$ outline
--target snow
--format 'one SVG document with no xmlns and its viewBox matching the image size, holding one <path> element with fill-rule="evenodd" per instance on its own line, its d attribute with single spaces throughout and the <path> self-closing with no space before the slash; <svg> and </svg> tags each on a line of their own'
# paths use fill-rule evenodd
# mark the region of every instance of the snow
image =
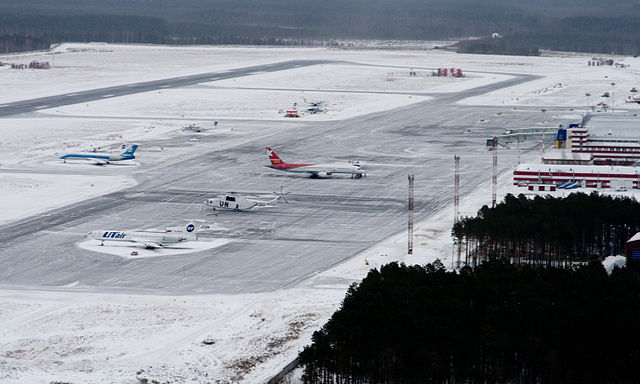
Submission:
<svg viewBox="0 0 640 384">
<path fill-rule="evenodd" d="M 89 240 L 78 243 L 77 246 L 84 249 L 95 252 L 99 252 L 119 256 L 125 259 L 130 259 L 147 258 L 169 256 L 175 256 L 187 253 L 197 252 L 221 246 L 229 242 L 231 240 L 219 238 L 213 241 L 186 241 L 173 245 L 169 245 L 156 249 L 146 249 L 144 244 L 136 244 L 124 242 L 106 242 L 101 246 L 99 240 Z M 131 255 L 133 247 L 138 253 L 138 255 Z"/>
<path fill-rule="evenodd" d="M 626 257 L 624 256 L 607 256 L 602 262 L 608 274 L 611 274 L 614 268 L 624 268 L 626 265 Z"/>
<path fill-rule="evenodd" d="M 635 241 L 640 240 L 640 232 L 637 233 L 628 240 L 627 242 L 631 242 Z"/>
<path fill-rule="evenodd" d="M 194 121 L 225 119 L 282 120 L 281 111 L 307 100 L 328 100 L 326 114 L 304 115 L 301 119 L 320 120 L 343 119 L 428 100 L 428 93 L 453 93 L 513 77 L 495 72 L 538 75 L 538 79 L 464 100 L 462 104 L 514 107 L 566 106 L 577 109 L 571 115 L 578 118 L 588 105 L 596 104 L 602 91 L 614 91 L 612 100 L 625 110 L 636 111 L 640 106 L 621 103 L 626 93 L 638 81 L 640 58 L 618 58 L 632 68 L 587 67 L 588 55 L 533 57 L 462 55 L 439 50 L 335 50 L 318 48 L 228 47 L 176 47 L 93 44 L 61 44 L 51 53 L 29 53 L 0 56 L 2 62 L 51 61 L 52 70 L 0 70 L 0 103 L 97 88 L 296 59 L 330 59 L 333 63 L 200 84 L 191 88 L 163 90 L 38 111 L 38 117 L 32 115 L 0 119 L 0 225 L 130 186 L 136 182 L 127 174 L 136 164 L 99 168 L 118 172 L 96 175 L 95 165 L 62 163 L 56 157 L 69 152 L 82 152 L 95 148 L 109 152 L 136 140 L 159 140 L 183 133 L 180 128 Z M 302 347 L 310 342 L 312 332 L 323 325 L 340 304 L 349 285 L 363 278 L 369 270 L 392 261 L 423 264 L 439 259 L 449 268 L 457 263 L 450 236 L 453 208 L 445 208 L 426 220 L 416 216 L 414 254 L 406 256 L 406 233 L 384 239 L 363 253 L 292 288 L 258 294 L 171 296 L 68 291 L 0 290 L 0 383 L 49 383 L 55 381 L 94 383 L 128 383 L 145 378 L 162 382 L 265 382 L 295 357 Z M 460 215 L 469 217 L 490 200 L 490 182 L 461 199 Z M 188 242 L 183 249 L 139 250 L 139 257 L 174 256 L 224 244 L 226 239 L 208 242 Z M 86 241 L 77 245 L 86 249 L 131 259 L 131 248 Z M 187 156 L 189 148 L 166 150 L 160 146 L 146 149 L 150 160 Z M 428 77 L 432 69 L 460 67 L 468 77 L 460 79 Z M 509 172 L 499 176 L 499 200 L 507 193 L 519 193 Z M 217 134 L 225 130 L 227 142 L 251 139 L 252 127 L 236 133 L 217 127 Z M 406 73 L 410 66 L 418 73 L 414 78 Z M 365 69 L 354 62 L 370 65 Z"/>
<path fill-rule="evenodd" d="M 320 65 L 290 69 L 284 73 L 280 72 L 261 73 L 254 76 L 223 80 L 205 84 L 214 85 L 220 87 L 231 87 L 243 89 L 263 88 L 270 89 L 286 89 L 346 91 L 379 92 L 399 92 L 406 93 L 411 92 L 450 93 L 481 86 L 513 78 L 510 75 L 475 73 L 462 78 L 438 77 L 431 76 L 432 69 L 414 69 L 416 76 L 410 76 L 406 68 L 399 68 L 391 66 L 377 65 L 368 67 L 340 64 L 324 64 Z M 323 98 L 317 97 L 307 91 L 306 96 L 310 100 Z"/>
<path fill-rule="evenodd" d="M 161 378 L 174 382 L 203 382 L 224 377 L 234 381 L 260 382 L 283 366 L 291 356 L 291 341 L 308 342 L 310 332 L 320 326 L 344 293 L 344 289 L 297 289 L 277 292 L 272 294 L 166 297 L 139 295 L 0 291 L 3 357 L 0 361 L 1 382 L 6 383 L 48 383 L 52 381 L 87 382 L 132 382 L 141 366 L 146 368 L 137 377 Z M 252 369 L 259 364 L 263 366 L 260 370 Z M 282 356 L 289 349 L 289 355 Z"/>
<path fill-rule="evenodd" d="M 32 173 L 0 173 L 0 213 L 0 225 L 43 212 L 53 208 L 67 205 L 90 198 L 99 196 L 135 185 L 135 181 L 131 178 L 115 176 L 93 176 L 64 174 L 64 175 Z M 68 193 L 71 189 L 72 193 Z"/>
<path fill-rule="evenodd" d="M 87 104 L 79 104 L 58 108 L 54 111 L 44 110 L 44 113 L 50 112 L 61 115 L 79 115 L 87 117 L 114 118 L 124 116 L 137 119 L 164 119 L 168 118 L 185 119 L 207 119 L 213 121 L 218 119 L 237 120 L 249 119 L 282 120 L 284 110 L 292 108 L 295 102 L 303 108 L 303 92 L 270 91 L 247 89 L 242 91 L 212 88 L 197 89 L 163 90 L 97 101 Z M 385 110 L 427 100 L 430 98 L 408 95 L 389 95 L 381 96 L 354 93 L 342 94 L 331 94 L 319 92 L 307 96 L 318 99 L 330 99 L 331 101 L 326 107 L 328 113 L 301 113 L 308 120 L 321 120 L 344 119 L 367 113 L 373 110 Z"/>
</svg>

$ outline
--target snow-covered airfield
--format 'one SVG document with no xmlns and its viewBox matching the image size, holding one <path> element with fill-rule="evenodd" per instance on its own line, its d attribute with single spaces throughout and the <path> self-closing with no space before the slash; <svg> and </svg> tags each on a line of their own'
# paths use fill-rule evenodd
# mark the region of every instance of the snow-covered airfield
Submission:
<svg viewBox="0 0 640 384">
<path fill-rule="evenodd" d="M 154 90 L 115 97 L 107 91 L 98 98 L 52 108 L 43 103 L 36 112 L 0 117 L 0 382 L 7 383 L 131 383 L 138 377 L 167 382 L 263 383 L 291 361 L 340 304 L 348 285 L 363 278 L 369 269 L 394 260 L 423 264 L 439 259 L 449 267 L 453 261 L 449 234 L 453 215 L 453 153 L 461 154 L 461 214 L 470 215 L 490 200 L 491 154 L 486 151 L 485 139 L 510 127 L 552 126 L 579 121 L 587 106 L 597 104 L 603 91 L 614 92 L 615 114 L 632 116 L 640 106 L 622 103 L 631 87 L 640 87 L 640 59 L 616 58 L 631 68 L 587 67 L 591 55 L 548 54 L 544 57 L 470 56 L 439 50 L 345 50 L 272 48 L 119 46 L 102 44 L 63 44 L 51 52 L 0 56 L 2 62 L 28 63 L 33 60 L 52 62 L 51 70 L 14 70 L 0 66 L 0 110 L 13 102 L 108 87 L 209 73 L 227 77 L 186 86 L 162 86 Z M 175 249 L 145 250 L 139 247 L 101 246 L 83 236 L 91 230 L 154 229 L 182 225 L 190 221 L 209 225 L 200 242 Z M 294 162 L 360 161 L 368 176 L 360 181 L 343 178 L 313 180 L 268 169 L 264 146 L 273 147 L 284 160 Z M 283 185 L 291 203 L 259 208 L 251 212 L 213 214 L 202 202 L 207 198 L 233 190 L 267 199 Z M 58 161 L 59 155 L 98 148 L 115 152 L 123 142 L 141 144 L 133 162 L 103 166 Z M 408 173 L 416 174 L 416 231 L 414 256 L 406 256 L 406 202 Z M 518 156 L 514 148 L 500 151 L 499 197 L 513 191 L 511 173 Z M 327 112 L 286 120 L 281 112 L 306 100 L 326 100 Z M 236 77 L 229 74 L 240 68 L 285 62 L 293 60 L 324 61 L 283 70 L 267 70 Z M 427 76 L 436 68 L 461 68 L 467 77 L 458 79 Z M 522 147 L 521 160 L 537 160 L 539 148 L 532 143 Z M 200 134 L 181 130 L 188 123 L 208 128 Z"/>
</svg>

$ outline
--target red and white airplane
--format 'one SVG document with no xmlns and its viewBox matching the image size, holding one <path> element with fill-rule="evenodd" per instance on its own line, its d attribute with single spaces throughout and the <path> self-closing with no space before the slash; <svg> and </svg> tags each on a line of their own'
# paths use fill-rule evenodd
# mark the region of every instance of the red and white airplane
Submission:
<svg viewBox="0 0 640 384">
<path fill-rule="evenodd" d="M 336 174 L 350 174 L 352 178 L 361 178 L 366 176 L 359 163 L 337 164 L 306 164 L 286 163 L 270 148 L 266 148 L 271 165 L 266 165 L 267 167 L 287 172 L 306 173 L 312 178 L 322 178 Z"/>
</svg>

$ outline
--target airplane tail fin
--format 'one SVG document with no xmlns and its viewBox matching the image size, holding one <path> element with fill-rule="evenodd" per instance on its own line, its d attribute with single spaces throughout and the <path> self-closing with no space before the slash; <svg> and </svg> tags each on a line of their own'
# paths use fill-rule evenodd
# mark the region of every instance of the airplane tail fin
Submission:
<svg viewBox="0 0 640 384">
<path fill-rule="evenodd" d="M 132 155 L 134 154 L 138 147 L 138 146 L 139 145 L 135 144 L 130 147 L 129 147 L 121 154 L 124 155 Z"/>
<path fill-rule="evenodd" d="M 270 148 L 268 146 L 266 149 L 272 166 L 278 166 L 286 163 Z"/>
<path fill-rule="evenodd" d="M 185 239 L 193 239 L 197 240 L 197 234 L 199 227 L 192 223 L 189 223 L 183 227 L 169 227 L 165 228 L 165 233 L 180 234 L 186 235 Z"/>
</svg>

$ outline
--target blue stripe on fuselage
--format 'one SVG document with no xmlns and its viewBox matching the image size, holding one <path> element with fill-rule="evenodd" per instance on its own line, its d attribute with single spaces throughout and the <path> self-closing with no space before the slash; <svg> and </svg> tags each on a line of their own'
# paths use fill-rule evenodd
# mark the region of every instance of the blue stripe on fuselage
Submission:
<svg viewBox="0 0 640 384">
<path fill-rule="evenodd" d="M 67 154 L 62 156 L 61 155 L 60 159 L 75 158 L 88 158 L 105 159 L 109 160 L 109 156 L 105 155 L 100 155 L 80 154 Z"/>
</svg>

